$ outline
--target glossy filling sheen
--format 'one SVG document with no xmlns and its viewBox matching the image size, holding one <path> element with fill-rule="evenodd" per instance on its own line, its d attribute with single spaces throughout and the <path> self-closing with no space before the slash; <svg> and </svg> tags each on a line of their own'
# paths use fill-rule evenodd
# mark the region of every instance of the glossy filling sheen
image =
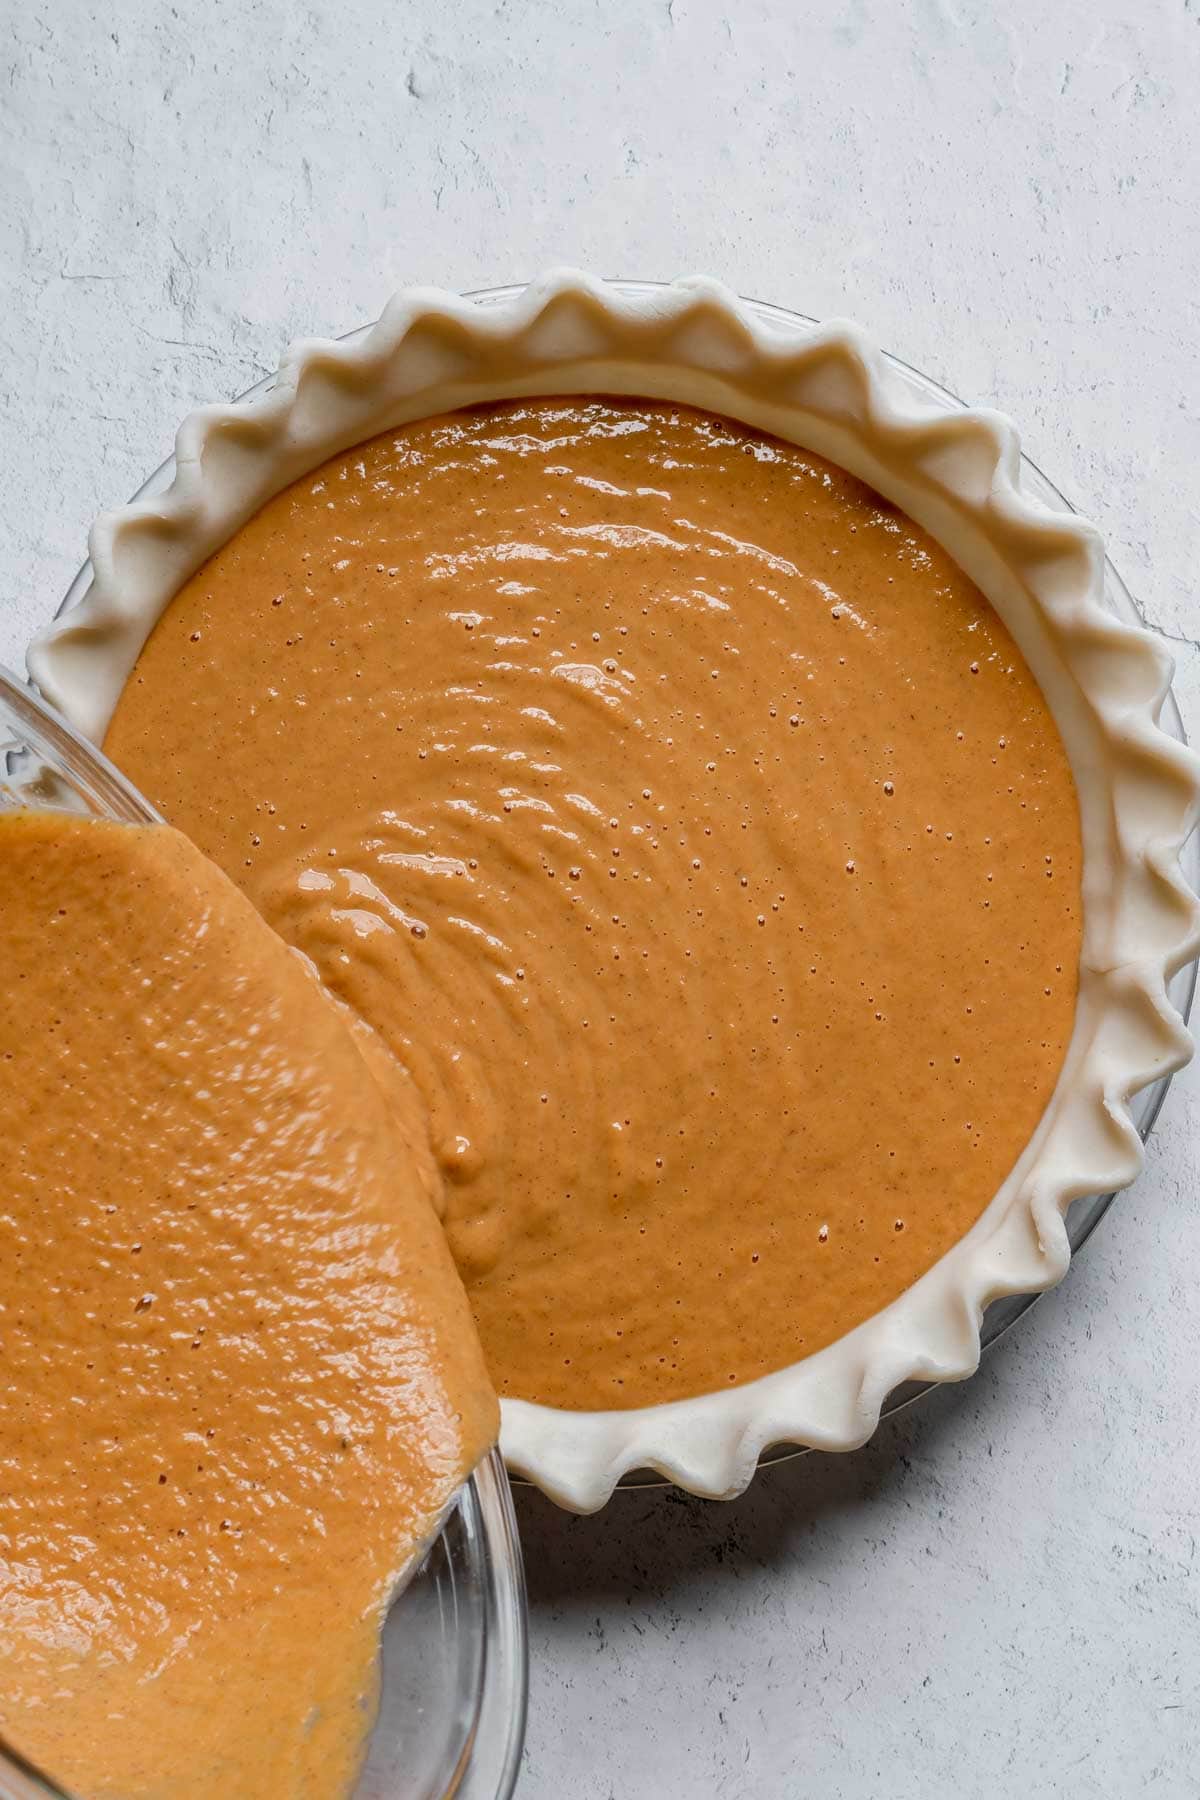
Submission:
<svg viewBox="0 0 1200 1800">
<path fill-rule="evenodd" d="M 728 1387 L 816 1352 L 898 1296 L 978 1220 L 1029 1138 L 1052 1092 L 1072 1029 L 1081 920 L 1079 826 L 1070 766 L 1040 691 L 995 612 L 940 547 L 877 495 L 816 457 L 726 420 L 662 403 L 557 398 L 484 407 L 417 423 L 338 457 L 270 503 L 186 585 L 153 634 L 123 695 L 105 748 L 208 851 L 391 1049 L 419 1091 L 444 1189 L 445 1224 L 500 1391 L 575 1409 L 641 1405 Z"/>
<path fill-rule="evenodd" d="M 390 1114 L 344 1023 L 306 970 L 217 871 L 174 831 L 18 812 L 0 821 L 0 1733 L 87 1800 L 322 1800 L 351 1790 L 373 1714 L 381 1616 L 398 1577 L 497 1430 L 497 1410 L 447 1246 Z"/>
</svg>

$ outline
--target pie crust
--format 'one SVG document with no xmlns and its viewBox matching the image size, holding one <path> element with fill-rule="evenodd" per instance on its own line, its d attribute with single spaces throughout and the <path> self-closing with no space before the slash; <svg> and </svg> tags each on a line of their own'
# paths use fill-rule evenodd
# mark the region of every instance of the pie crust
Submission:
<svg viewBox="0 0 1200 1800">
<path fill-rule="evenodd" d="M 1075 1026 L 1058 1085 L 1037 1130 L 981 1218 L 955 1247 L 889 1306 L 810 1358 L 728 1391 L 636 1410 L 578 1413 L 504 1400 L 502 1447 L 511 1468 L 575 1511 L 598 1509 L 624 1473 L 648 1467 L 700 1495 L 730 1497 L 746 1487 L 764 1450 L 783 1443 L 833 1450 L 853 1449 L 871 1436 L 888 1393 L 909 1380 L 960 1380 L 978 1366 L 982 1310 L 995 1298 L 1044 1290 L 1064 1275 L 1070 1256 L 1064 1214 L 1073 1199 L 1126 1186 L 1140 1170 L 1143 1149 L 1128 1108 L 1135 1092 L 1186 1063 L 1192 1042 L 1167 992 L 1171 977 L 1200 950 L 1200 906 L 1180 871 L 1180 852 L 1200 813 L 1200 760 L 1159 727 L 1173 665 L 1160 640 L 1105 609 L 1103 548 L 1095 530 L 1071 514 L 1051 512 L 1021 489 L 1018 435 L 1002 414 L 938 404 L 902 378 L 858 327 L 842 322 L 808 328 L 745 306 L 715 281 L 694 278 L 663 287 L 617 288 L 565 269 L 488 304 L 430 289 L 401 290 L 376 325 L 346 341 L 307 340 L 292 346 L 262 397 L 198 409 L 178 432 L 174 479 L 165 491 L 99 517 L 90 539 L 93 581 L 80 603 L 35 638 L 27 662 L 40 691 L 96 743 L 151 628 L 184 581 L 271 496 L 336 453 L 396 425 L 476 402 L 523 395 L 590 392 L 660 397 L 729 415 L 822 454 L 883 493 L 942 544 L 995 606 L 1045 693 L 1067 750 L 1079 795 L 1083 842 L 1083 940 Z"/>
</svg>

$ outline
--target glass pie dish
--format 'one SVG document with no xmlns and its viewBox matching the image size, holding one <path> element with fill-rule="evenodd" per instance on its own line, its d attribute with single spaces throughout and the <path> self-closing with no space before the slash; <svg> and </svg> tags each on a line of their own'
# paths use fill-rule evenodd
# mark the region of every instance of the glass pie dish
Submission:
<svg viewBox="0 0 1200 1800">
<path fill-rule="evenodd" d="M 353 1800 L 507 1800 L 515 1785 L 523 1742 L 527 1683 L 526 1619 L 523 1568 L 509 1485 L 498 1451 L 492 1450 L 462 1490 L 438 1535 L 392 1603 L 383 1634 L 379 1712 Z M 157 816 L 115 768 L 0 668 L 0 811 L 21 807 L 49 808 L 138 823 L 152 823 Z M 61 1789 L 26 1762 L 16 1747 L 0 1743 L 0 1800 L 68 1800 Z"/>
<path fill-rule="evenodd" d="M 999 414 L 972 410 L 845 322 L 825 323 L 736 295 L 703 277 L 674 283 L 600 282 L 576 270 L 554 270 L 532 284 L 458 296 L 422 288 L 397 292 L 378 323 L 339 340 L 295 343 L 277 371 L 230 405 L 202 407 L 181 426 L 176 450 L 128 505 L 96 521 L 91 552 L 55 623 L 30 646 L 30 667 L 41 688 L 97 743 L 147 634 L 184 579 L 270 497 L 336 452 L 398 425 L 467 404 L 521 394 L 639 394 L 706 407 L 813 449 L 869 483 L 930 531 L 998 607 L 1050 701 L 1076 772 L 1087 844 L 1087 934 L 1075 1058 L 1038 1133 L 976 1226 L 900 1298 L 812 1356 L 741 1387 L 642 1409 L 576 1412 L 506 1398 L 502 1442 L 511 1467 L 573 1510 L 594 1511 L 618 1482 L 668 1478 L 696 1493 L 731 1498 L 758 1466 L 801 1445 L 847 1450 L 865 1441 L 881 1415 L 931 1383 L 969 1375 L 983 1347 L 1062 1273 L 1117 1189 L 1132 1180 L 1167 1081 L 1191 1050 L 1185 1030 L 1200 934 L 1193 827 L 1200 804 L 1200 762 L 1185 750 L 1164 647 L 1145 631 L 1096 534 L 1020 451 L 1015 428 Z"/>
</svg>

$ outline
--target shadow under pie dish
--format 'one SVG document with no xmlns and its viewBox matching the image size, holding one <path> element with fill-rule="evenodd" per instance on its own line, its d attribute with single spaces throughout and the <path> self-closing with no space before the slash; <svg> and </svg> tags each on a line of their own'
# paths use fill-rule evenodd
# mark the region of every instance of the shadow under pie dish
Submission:
<svg viewBox="0 0 1200 1800">
<path fill-rule="evenodd" d="M 1062 1212 L 1076 1198 L 1122 1186 L 1137 1171 L 1141 1148 L 1128 1110 L 1131 1096 L 1184 1060 L 1189 1046 L 1166 986 L 1196 950 L 1196 911 L 1177 864 L 1197 802 L 1194 762 L 1158 725 L 1171 667 L 1159 643 L 1104 610 L 1102 553 L 1094 532 L 1070 516 L 1051 514 L 1021 487 L 1015 434 L 998 415 L 960 412 L 904 379 L 852 326 L 816 327 L 734 298 L 710 282 L 609 287 L 567 272 L 522 289 L 474 301 L 418 290 L 396 296 L 378 325 L 343 344 L 300 344 L 260 398 L 196 413 L 180 432 L 173 485 L 100 520 L 92 539 L 94 584 L 31 651 L 30 668 L 42 689 L 92 737 L 111 729 L 107 746 L 129 761 L 119 713 L 133 691 L 125 685 L 160 614 L 164 627 L 145 649 L 149 659 L 176 618 L 178 681 L 188 684 L 187 656 L 202 656 L 211 616 L 193 619 L 200 651 L 181 627 L 208 558 L 240 542 L 259 553 L 259 574 L 274 554 L 269 501 L 306 475 L 326 464 L 352 482 L 361 463 L 364 504 L 384 475 L 403 504 L 403 468 L 369 461 L 381 433 L 424 455 L 443 416 L 483 405 L 528 403 L 521 425 L 532 434 L 550 396 L 589 406 L 607 457 L 626 429 L 646 426 L 648 402 L 668 402 L 685 421 L 708 420 L 706 450 L 756 463 L 756 446 L 779 445 L 773 477 L 809 481 L 807 508 L 840 482 L 862 512 L 852 527 L 901 533 L 910 564 L 924 555 L 958 606 L 986 605 L 987 614 L 962 612 L 961 631 L 993 632 L 988 652 L 956 670 L 976 718 L 987 712 L 979 694 L 1001 662 L 1022 681 L 1029 708 L 1042 707 L 1067 786 L 1078 802 L 1076 872 L 1065 841 L 1046 852 L 1078 889 L 1078 990 L 1070 1000 L 1058 1063 L 1042 1061 L 1047 1085 L 1007 1166 L 977 1206 L 876 1311 L 848 1315 L 848 1327 L 798 1359 L 757 1375 L 735 1367 L 729 1386 L 648 1405 L 624 1406 L 592 1384 L 586 1409 L 505 1395 L 502 1444 L 509 1463 L 565 1504 L 587 1509 L 603 1503 L 614 1482 L 633 1468 L 650 1467 L 701 1493 L 729 1494 L 745 1485 L 763 1448 L 780 1442 L 847 1449 L 870 1435 L 885 1397 L 905 1381 L 962 1377 L 978 1361 L 981 1309 L 997 1297 L 1039 1291 L 1063 1274 L 1069 1253 Z M 780 1214 L 803 1219 L 803 1275 L 842 1250 L 879 1196 L 857 1200 L 831 1223 L 797 1210 L 791 1195 L 810 1179 L 798 1154 L 792 1181 L 778 1180 Z M 821 628 L 814 661 L 836 674 L 838 632 L 889 632 L 828 579 L 829 561 L 808 570 L 807 593 L 826 591 L 820 616 L 805 615 L 805 630 Z M 559 663 L 573 668 L 597 719 L 605 720 L 605 679 L 623 680 L 620 643 L 592 645 L 590 631 L 579 651 L 559 644 Z M 562 526 L 577 547 L 600 529 L 666 534 L 661 516 L 646 523 L 572 511 Z M 721 1125 L 733 1188 L 761 1137 L 739 1109 Z M 444 1130 L 440 1148 L 452 1245 L 474 1174 L 457 1179 L 453 1134 Z M 887 810 L 911 798 L 910 770 L 879 767 L 871 775 L 872 806 Z M 798 742 L 810 727 L 801 698 L 781 685 L 771 729 Z M 486 609 L 466 599 L 458 609 L 456 649 L 502 630 Z M 745 890 L 757 903 L 745 922 L 750 936 L 780 930 L 781 892 Z M 753 616 L 749 636 L 720 632 L 704 645 L 751 662 L 765 641 Z M 384 896 L 408 932 L 414 924 L 428 933 L 419 949 L 441 940 L 405 890 Z M 421 640 L 431 691 L 465 685 L 455 664 L 441 680 L 438 641 Z M 839 879 L 866 888 L 871 859 L 837 843 Z M 750 746 L 755 722 L 733 702 L 721 752 Z M 593 491 L 621 486 L 609 461 L 573 470 Z M 898 1208 L 889 1193 L 885 1224 L 913 1243 L 915 1207 Z M 413 868 L 414 842 L 393 838 L 383 850 L 391 868 Z M 1020 750 L 1016 722 L 978 769 Z M 917 1108 L 901 1156 L 911 1164 L 920 1158 L 921 1116 Z M 296 570 L 280 583 L 281 619 L 303 585 Z M 532 577 L 509 557 L 501 576 L 528 590 Z M 500 502 L 491 487 L 471 497 L 491 520 Z M 340 873 L 345 861 L 335 835 L 318 847 Z M 469 1242 L 471 1219 L 460 1231 L 466 1263 L 490 1253 Z M 780 1263 L 760 1254 L 755 1266 L 774 1278 L 779 1311 Z M 703 1325 L 737 1308 L 718 1306 L 708 1288 Z M 622 1259 L 637 1264 L 637 1208 Z M 953 1086 L 953 1053 L 947 1042 L 938 1081 Z M 469 843 L 433 846 L 466 865 Z M 821 526 L 821 554 L 848 551 Z M 158 800 L 154 782 L 135 754 L 132 770 Z M 536 978 L 519 957 L 499 974 Z M 730 1255 L 755 1257 L 754 1245 L 735 1236 Z M 196 822 L 167 808 L 213 854 Z M 300 933 L 293 939 L 311 956 L 321 945 Z M 533 1316 L 528 1286 L 514 1317 Z M 611 845 L 628 858 L 634 845 L 623 835 Z M 359 657 L 369 683 L 376 650 Z M 902 621 L 891 621 L 891 643 L 903 643 Z M 852 1099 L 856 1079 L 833 1070 Z M 571 1110 L 554 1095 L 551 1111 L 559 1119 Z M 729 862 L 732 893 L 745 873 Z M 791 654 L 785 631 L 776 644 L 781 659 Z M 255 676 L 286 692 L 265 667 Z M 871 1017 L 888 1010 L 873 991 Z M 329 463 L 355 444 L 365 453 Z M 942 842 L 955 821 L 937 818 Z M 527 599 L 510 594 L 513 619 Z M 754 1289 L 740 1303 L 752 1319 Z M 271 648 L 278 667 L 286 636 Z M 382 582 L 397 565 L 380 560 Z M 645 1172 L 629 1164 L 634 1189 Z M 727 661 L 716 686 L 737 670 Z M 977 854 L 988 832 L 973 833 Z"/>
</svg>

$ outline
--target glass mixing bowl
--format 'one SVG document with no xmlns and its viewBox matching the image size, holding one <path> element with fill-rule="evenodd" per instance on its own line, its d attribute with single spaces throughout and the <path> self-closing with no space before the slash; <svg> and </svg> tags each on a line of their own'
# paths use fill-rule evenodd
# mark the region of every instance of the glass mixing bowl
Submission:
<svg viewBox="0 0 1200 1800">
<path fill-rule="evenodd" d="M 508 1481 L 498 1452 L 492 1451 L 462 1490 L 438 1536 L 391 1606 L 383 1634 L 380 1710 L 353 1800 L 508 1800 L 515 1785 L 524 1736 L 527 1683 L 526 1616 L 522 1561 Z M 154 822 L 157 816 L 115 768 L 0 668 L 0 811 L 16 807 L 51 808 L 139 823 Z M 68 1800 L 60 1788 L 26 1763 L 17 1749 L 0 1745 L 0 1800 Z"/>
</svg>

